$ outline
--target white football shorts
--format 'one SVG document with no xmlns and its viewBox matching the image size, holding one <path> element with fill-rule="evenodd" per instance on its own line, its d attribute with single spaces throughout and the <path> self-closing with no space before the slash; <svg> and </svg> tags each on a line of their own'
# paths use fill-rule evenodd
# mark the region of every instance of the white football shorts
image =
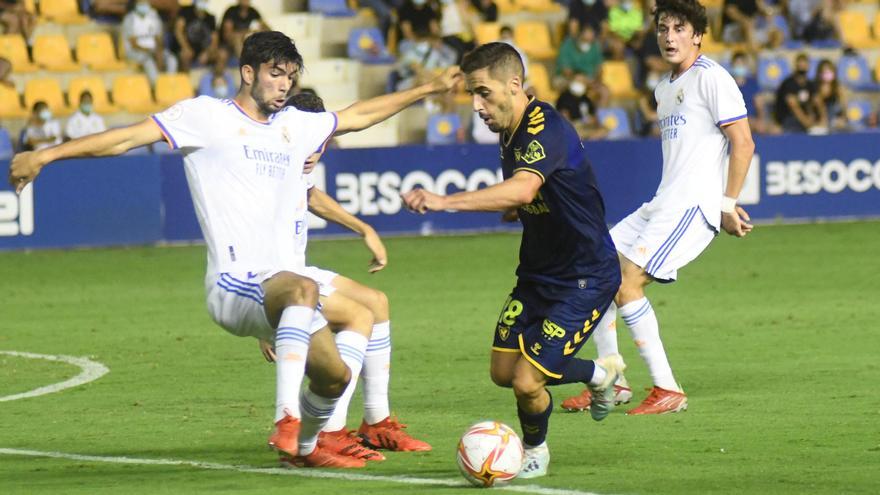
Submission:
<svg viewBox="0 0 880 495">
<path fill-rule="evenodd" d="M 333 279 L 339 275 L 335 272 L 322 269 L 315 266 L 307 266 L 300 270 L 295 270 L 298 274 L 309 278 L 315 281 L 318 285 L 320 296 L 328 297 L 337 290 L 332 284 Z"/>
<path fill-rule="evenodd" d="M 268 321 L 263 306 L 264 294 L 261 283 L 279 272 L 275 270 L 256 273 L 219 273 L 210 276 L 208 280 L 207 303 L 209 314 L 218 325 L 234 335 L 244 337 L 250 336 L 269 341 L 274 341 L 275 330 Z M 320 312 L 320 305 L 314 315 L 309 332 L 312 334 L 329 324 Z"/>
<path fill-rule="evenodd" d="M 700 208 L 696 206 L 683 210 L 666 211 L 649 213 L 644 205 L 611 228 L 610 232 L 617 249 L 622 255 L 643 269 L 652 277 L 660 282 L 674 282 L 677 277 L 677 270 L 683 267 L 703 252 L 718 233 L 706 220 Z"/>
</svg>

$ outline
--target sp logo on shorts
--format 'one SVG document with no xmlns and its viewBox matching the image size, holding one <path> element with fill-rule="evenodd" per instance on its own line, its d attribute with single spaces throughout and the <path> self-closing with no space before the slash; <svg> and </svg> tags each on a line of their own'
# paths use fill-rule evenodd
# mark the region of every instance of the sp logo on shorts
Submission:
<svg viewBox="0 0 880 495">
<path fill-rule="evenodd" d="M 543 331 L 545 339 L 551 340 L 554 338 L 561 338 L 565 336 L 566 332 L 565 330 L 553 322 L 546 318 L 543 323 Z"/>
<path fill-rule="evenodd" d="M 502 341 L 507 341 L 508 338 L 510 333 L 509 327 L 499 325 L 497 329 L 499 336 Z"/>
</svg>

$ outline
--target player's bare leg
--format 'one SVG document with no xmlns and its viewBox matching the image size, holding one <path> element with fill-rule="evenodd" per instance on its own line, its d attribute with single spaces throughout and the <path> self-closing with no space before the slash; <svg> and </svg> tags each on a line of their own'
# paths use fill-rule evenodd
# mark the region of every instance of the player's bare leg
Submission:
<svg viewBox="0 0 880 495">
<path fill-rule="evenodd" d="M 400 451 L 431 451 L 431 445 L 410 435 L 404 430 L 407 426 L 391 417 L 389 398 L 390 368 L 391 361 L 390 308 L 388 299 L 384 292 L 366 286 L 343 276 L 337 276 L 331 282 L 339 293 L 356 301 L 370 310 L 374 320 L 370 341 L 367 346 L 362 373 L 364 402 L 364 418 L 357 433 L 372 447 Z"/>
</svg>

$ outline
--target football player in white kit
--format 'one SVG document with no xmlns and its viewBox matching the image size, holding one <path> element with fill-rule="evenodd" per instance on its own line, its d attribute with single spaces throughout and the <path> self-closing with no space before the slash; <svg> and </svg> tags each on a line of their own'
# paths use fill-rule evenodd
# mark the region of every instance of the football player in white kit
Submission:
<svg viewBox="0 0 880 495">
<path fill-rule="evenodd" d="M 677 280 L 677 270 L 697 257 L 721 229 L 734 236 L 743 237 L 752 230 L 747 213 L 736 204 L 752 159 L 754 148 L 743 97 L 731 75 L 720 64 L 700 54 L 700 44 L 707 27 L 706 10 L 697 0 L 657 0 L 654 18 L 660 51 L 672 69 L 655 88 L 663 158 L 662 178 L 654 197 L 615 226 L 611 232 L 621 262 L 622 284 L 612 305 L 592 335 L 600 357 L 618 353 L 616 323 L 618 309 L 648 367 L 654 386 L 646 399 L 626 414 L 662 414 L 687 409 L 687 396 L 675 380 L 660 338 L 657 319 L 643 289 L 653 281 L 668 283 Z M 582 410 L 589 407 L 591 398 L 588 390 L 563 402 L 563 409 Z M 628 402 L 632 394 L 624 378 L 616 384 L 616 402 Z M 729 150 L 729 169 L 725 187 L 723 173 Z"/>
<path fill-rule="evenodd" d="M 291 39 L 279 32 L 259 32 L 247 38 L 240 59 L 241 86 L 235 98 L 222 100 L 204 96 L 185 100 L 140 123 L 80 138 L 35 152 L 20 153 L 12 159 L 8 181 L 20 192 L 45 166 L 59 159 L 89 156 L 113 156 L 163 139 L 182 153 L 189 187 L 207 246 L 208 256 L 205 283 L 209 313 L 216 323 L 233 334 L 274 340 L 278 358 L 276 369 L 276 429 L 269 441 L 274 448 L 291 456 L 290 464 L 309 467 L 362 467 L 365 461 L 316 448 L 317 437 L 351 378 L 351 367 L 359 367 L 368 342 L 366 336 L 351 344 L 354 350 L 341 358 L 324 318 L 316 311 L 318 292 L 315 282 L 294 272 L 285 254 L 294 250 L 293 218 L 302 198 L 302 170 L 305 160 L 335 133 L 361 130 L 382 121 L 428 95 L 450 90 L 461 77 L 457 68 L 451 68 L 429 83 L 407 90 L 358 102 L 336 113 L 307 113 L 283 106 L 303 67 L 302 58 Z M 300 385 L 307 372 L 311 383 L 300 392 Z M 301 420 L 295 420 L 290 413 L 301 410 Z"/>
</svg>

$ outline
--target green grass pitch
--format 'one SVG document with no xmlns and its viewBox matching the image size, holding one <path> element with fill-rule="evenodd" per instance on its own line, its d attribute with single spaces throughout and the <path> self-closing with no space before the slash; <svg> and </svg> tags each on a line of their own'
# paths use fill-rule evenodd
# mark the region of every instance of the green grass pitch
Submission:
<svg viewBox="0 0 880 495">
<path fill-rule="evenodd" d="M 625 417 L 624 407 L 599 424 L 586 414 L 554 413 L 548 440 L 553 456 L 548 477 L 513 484 L 605 494 L 729 494 L 880 493 L 880 346 L 877 278 L 880 273 L 880 223 L 861 223 L 760 227 L 744 241 L 722 236 L 700 258 L 680 273 L 680 283 L 648 289 L 676 375 L 690 396 L 690 409 L 684 413 L 657 417 Z M 233 337 L 211 323 L 205 310 L 203 291 L 204 247 L 187 247 L 0 253 L 0 350 L 89 357 L 108 366 L 111 373 L 89 384 L 39 397 L 0 402 L 0 448 L 92 456 L 193 461 L 259 468 L 275 468 L 277 459 L 265 446 L 274 404 L 274 369 L 263 361 L 255 341 Z M 401 483 L 398 476 L 460 481 L 454 459 L 455 442 L 468 425 L 481 419 L 497 419 L 517 427 L 512 393 L 493 386 L 487 372 L 493 324 L 514 280 L 518 236 L 500 235 L 387 239 L 391 265 L 381 274 L 366 275 L 367 252 L 357 240 L 312 242 L 309 260 L 385 290 L 392 301 L 392 407 L 413 434 L 431 442 L 436 450 L 425 454 L 395 453 L 357 473 L 377 478 L 321 479 L 176 465 L 122 464 L 84 458 L 53 458 L 0 454 L 0 494 L 304 493 L 475 493 L 471 488 Z M 64 380 L 79 372 L 73 366 L 0 354 L 0 398 Z M 621 349 L 629 364 L 628 376 L 639 402 L 650 384 L 644 366 L 621 323 Z M 349 416 L 350 428 L 360 423 L 360 399 L 356 395 Z M 555 388 L 556 405 L 578 386 Z M 596 348 L 589 341 L 580 355 L 591 356 Z"/>
</svg>

